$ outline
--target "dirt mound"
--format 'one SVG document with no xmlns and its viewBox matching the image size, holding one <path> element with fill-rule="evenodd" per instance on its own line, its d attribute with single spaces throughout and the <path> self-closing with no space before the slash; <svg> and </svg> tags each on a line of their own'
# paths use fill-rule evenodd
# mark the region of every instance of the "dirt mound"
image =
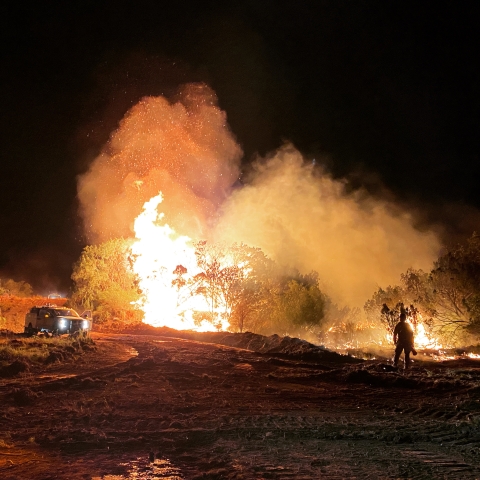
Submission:
<svg viewBox="0 0 480 480">
<path fill-rule="evenodd" d="M 265 350 L 262 352 L 265 353 L 286 356 L 300 360 L 310 362 L 316 362 L 342 364 L 363 363 L 363 361 L 349 356 L 339 354 L 329 350 L 322 346 L 316 346 L 304 340 L 296 338 L 285 337 L 281 339 L 279 344 Z"/>
<path fill-rule="evenodd" d="M 349 384 L 361 384 L 373 387 L 412 389 L 439 393 L 464 392 L 475 396 L 480 391 L 480 387 L 475 387 L 479 382 L 471 375 L 462 375 L 460 371 L 441 369 L 432 370 L 417 366 L 413 367 L 408 370 L 397 368 L 389 364 L 379 363 L 362 363 L 364 364 L 349 365 L 319 374 L 317 379 Z"/>
<path fill-rule="evenodd" d="M 9 365 L 4 366 L 0 368 L 0 378 L 10 378 L 27 371 L 29 369 L 29 365 L 25 362 L 20 360 L 16 360 Z"/>
<path fill-rule="evenodd" d="M 210 333 L 200 334 L 201 336 L 196 340 L 201 341 L 207 341 L 220 344 L 249 350 L 261 353 L 265 353 L 279 345 L 282 341 L 282 337 L 275 334 L 270 336 L 264 336 L 250 332 L 240 333 L 225 333 Z"/>
<path fill-rule="evenodd" d="M 406 377 L 393 370 L 386 371 L 385 373 L 379 371 L 374 365 L 374 368 L 364 368 L 352 370 L 342 375 L 344 380 L 348 383 L 359 383 L 372 386 L 383 387 L 411 388 L 412 389 L 417 388 L 423 384 L 414 378 Z"/>
<path fill-rule="evenodd" d="M 154 335 L 179 338 L 217 344 L 239 348 L 275 356 L 291 358 L 302 361 L 341 364 L 349 364 L 362 363 L 363 361 L 350 356 L 336 353 L 322 346 L 314 345 L 304 340 L 287 336 L 283 337 L 276 334 L 270 336 L 266 336 L 249 332 L 242 333 L 178 331 L 167 327 L 154 327 L 143 324 L 134 324 L 118 333 L 127 334 Z"/>
</svg>

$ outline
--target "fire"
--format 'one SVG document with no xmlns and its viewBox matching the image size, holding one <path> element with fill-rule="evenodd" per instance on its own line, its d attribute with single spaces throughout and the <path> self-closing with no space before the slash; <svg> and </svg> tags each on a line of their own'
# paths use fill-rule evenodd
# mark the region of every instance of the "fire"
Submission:
<svg viewBox="0 0 480 480">
<path fill-rule="evenodd" d="M 415 336 L 415 346 L 422 348 L 442 348 L 442 345 L 437 341 L 439 340 L 429 335 L 428 335 L 423 324 L 419 322 L 416 327 Z"/>
<path fill-rule="evenodd" d="M 173 272 L 181 265 L 185 274 L 182 278 L 187 282 L 192 280 L 200 271 L 196 261 L 195 250 L 191 239 L 185 235 L 180 235 L 164 221 L 164 214 L 158 212 L 158 206 L 163 202 L 163 196 L 161 192 L 144 204 L 143 210 L 134 223 L 134 228 L 136 240 L 131 248 L 133 261 L 133 270 L 138 275 L 140 288 L 143 293 L 137 305 L 144 313 L 144 322 L 154 326 L 165 326 L 179 330 L 213 331 L 219 329 L 225 330 L 228 326 L 228 322 L 224 321 L 215 325 L 205 319 L 194 321 L 194 312 L 208 312 L 211 308 L 204 297 L 200 295 L 196 295 L 194 291 L 187 295 L 182 295 L 175 285 L 176 274 Z"/>
<path fill-rule="evenodd" d="M 416 327 L 407 320 L 406 322 L 411 324 L 414 331 L 414 343 L 417 348 L 436 349 L 445 348 L 439 342 L 439 340 L 430 334 L 428 334 L 423 323 L 419 322 L 416 325 Z M 387 344 L 393 343 L 393 336 L 391 333 L 387 333 L 386 336 Z"/>
</svg>

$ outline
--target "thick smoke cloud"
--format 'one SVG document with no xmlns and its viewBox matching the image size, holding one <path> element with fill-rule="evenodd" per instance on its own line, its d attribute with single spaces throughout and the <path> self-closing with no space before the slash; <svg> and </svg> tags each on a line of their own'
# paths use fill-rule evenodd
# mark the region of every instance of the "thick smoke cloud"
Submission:
<svg viewBox="0 0 480 480">
<path fill-rule="evenodd" d="M 228 128 L 225 113 L 218 108 L 215 93 L 204 84 L 188 84 L 180 90 L 176 99 L 172 103 L 163 97 L 145 97 L 128 112 L 103 151 L 93 162 L 88 172 L 79 178 L 78 192 L 87 235 L 90 242 L 98 243 L 114 237 L 132 236 L 133 221 L 141 211 L 143 204 L 161 190 L 165 198 L 162 208 L 170 224 L 178 231 L 195 238 L 207 236 L 206 229 L 213 221 L 219 204 L 225 199 L 231 186 L 237 180 L 242 152 Z"/>
<path fill-rule="evenodd" d="M 99 157 L 93 162 L 89 171 L 79 179 L 78 191 L 88 237 L 91 242 L 101 242 L 113 237 L 133 237 L 132 226 L 144 203 L 161 190 L 165 196 L 161 208 L 167 221 L 178 233 L 196 239 L 211 239 L 228 243 L 244 243 L 259 247 L 269 256 L 287 267 L 294 267 L 303 272 L 318 271 L 324 290 L 337 302 L 361 306 L 377 287 L 399 282 L 399 275 L 409 267 L 429 269 L 440 251 L 440 243 L 432 231 L 421 232 L 414 228 L 411 216 L 390 202 L 378 199 L 362 191 L 347 193 L 344 182 L 335 180 L 319 168 L 307 163 L 293 146 L 286 145 L 269 158 L 256 162 L 242 188 L 231 190 L 239 175 L 239 164 L 242 153 L 227 125 L 225 113 L 218 108 L 215 94 L 204 84 L 190 84 L 182 88 L 175 102 L 162 97 L 146 97 L 129 111 Z"/>
<path fill-rule="evenodd" d="M 305 162 L 300 153 L 290 145 L 286 145 L 270 158 L 256 163 L 250 178 L 243 189 L 235 191 L 223 205 L 221 219 L 216 230 L 216 238 L 228 242 L 241 242 L 260 247 L 265 253 L 285 266 L 295 267 L 304 272 L 317 270 L 326 291 L 338 302 L 361 306 L 379 286 L 398 283 L 399 275 L 409 267 L 429 269 L 440 251 L 440 243 L 433 232 L 420 232 L 414 228 L 411 216 L 393 205 L 374 198 L 361 191 L 347 194 L 343 183 L 334 179 Z"/>
</svg>

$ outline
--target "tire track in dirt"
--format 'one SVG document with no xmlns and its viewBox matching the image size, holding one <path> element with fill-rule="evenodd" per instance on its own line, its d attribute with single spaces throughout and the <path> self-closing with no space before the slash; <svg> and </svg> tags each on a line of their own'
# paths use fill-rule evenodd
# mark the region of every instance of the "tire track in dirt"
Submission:
<svg viewBox="0 0 480 480">
<path fill-rule="evenodd" d="M 103 478 L 107 473 L 127 474 L 138 457 L 143 459 L 138 465 L 153 479 L 153 468 L 147 469 L 149 452 L 155 452 L 157 459 L 170 462 L 178 477 L 186 479 L 253 479 L 352 478 L 365 479 L 426 478 L 471 479 L 480 477 L 478 469 L 477 396 L 463 397 L 461 401 L 454 401 L 454 394 L 428 391 L 348 383 L 342 373 L 330 380 L 321 373 L 335 370 L 325 365 L 286 360 L 239 349 L 192 341 L 131 336 L 118 341 L 137 350 L 139 356 L 122 363 L 96 369 L 72 379 L 62 379 L 31 386 L 39 396 L 28 406 L 17 406 L 8 398 L 5 405 L 8 417 L 0 421 L 0 426 L 12 443 L 28 445 L 29 438 L 34 437 L 36 449 L 69 464 L 70 476 L 64 476 L 61 464 L 50 463 L 52 475 L 57 472 L 57 478 L 80 479 L 86 472 Z M 15 478 L 47 478 L 40 476 L 21 477 L 19 465 Z"/>
<path fill-rule="evenodd" d="M 337 407 L 338 413 L 320 416 L 284 415 L 275 414 L 228 418 L 216 423 L 215 420 L 204 421 L 204 425 L 214 429 L 201 434 L 205 444 L 211 444 L 211 450 L 217 454 L 210 463 L 223 466 L 218 475 L 243 475 L 247 478 L 317 478 L 318 474 L 323 478 L 394 478 L 407 472 L 413 478 L 457 478 L 458 472 L 462 471 L 463 478 L 474 478 L 477 474 L 474 466 L 432 452 L 408 459 L 399 468 L 396 462 L 385 462 L 385 458 L 399 458 L 403 451 L 399 446 L 408 443 L 414 443 L 413 439 L 426 437 L 431 442 L 438 444 L 445 440 L 445 411 L 428 405 L 421 414 L 429 420 L 419 430 L 416 412 L 418 408 L 411 409 L 411 427 L 402 425 L 409 411 L 386 403 L 384 419 L 368 419 L 364 411 L 358 412 L 358 408 L 346 407 L 342 401 Z M 260 371 L 267 373 L 268 369 L 249 354 L 228 355 L 224 350 L 214 350 L 209 356 L 209 360 L 201 363 L 208 366 L 210 361 L 222 360 L 235 367 L 238 374 L 247 376 Z M 166 373 L 165 377 L 179 389 L 190 383 L 195 383 L 195 376 L 182 375 L 175 377 Z M 164 430 L 163 435 L 186 437 L 195 437 L 195 432 L 187 430 L 174 432 Z M 190 462 L 184 465 L 186 471 L 195 474 L 201 471 L 191 466 L 192 455 L 190 451 Z M 196 362 L 194 371 L 198 376 L 202 375 L 202 370 Z M 202 465 L 203 451 L 201 456 L 195 458 L 196 465 Z M 453 441 L 458 440 L 458 435 L 452 432 L 449 439 Z M 288 397 L 279 385 L 277 389 L 284 398 Z M 278 465 L 278 458 L 285 459 L 285 465 Z M 229 451 L 236 451 L 237 455 L 224 455 Z M 183 441 L 177 440 L 173 443 L 180 446 Z M 265 446 L 271 454 L 265 456 Z M 289 381 L 279 377 L 278 382 Z M 181 360 L 179 355 L 173 355 L 177 360 Z M 177 367 L 182 366 L 182 361 L 178 361 Z M 303 368 L 300 362 L 295 368 Z M 350 391 L 359 391 L 350 386 Z M 372 463 L 379 466 L 372 469 Z M 184 354 L 189 349 L 181 349 Z M 334 396 L 342 396 L 343 391 Z M 223 363 L 217 362 L 216 367 Z"/>
</svg>

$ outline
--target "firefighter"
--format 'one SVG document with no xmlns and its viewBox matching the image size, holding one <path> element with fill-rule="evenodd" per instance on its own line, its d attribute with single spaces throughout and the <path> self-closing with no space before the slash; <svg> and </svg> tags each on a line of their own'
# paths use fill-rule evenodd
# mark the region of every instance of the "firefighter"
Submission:
<svg viewBox="0 0 480 480">
<path fill-rule="evenodd" d="M 410 365 L 410 353 L 416 354 L 414 347 L 414 334 L 412 326 L 406 322 L 406 314 L 402 312 L 400 315 L 400 321 L 395 327 L 393 335 L 393 340 L 396 347 L 395 349 L 394 366 L 397 366 L 400 356 L 403 350 L 405 353 L 405 369 L 408 369 Z"/>
</svg>

